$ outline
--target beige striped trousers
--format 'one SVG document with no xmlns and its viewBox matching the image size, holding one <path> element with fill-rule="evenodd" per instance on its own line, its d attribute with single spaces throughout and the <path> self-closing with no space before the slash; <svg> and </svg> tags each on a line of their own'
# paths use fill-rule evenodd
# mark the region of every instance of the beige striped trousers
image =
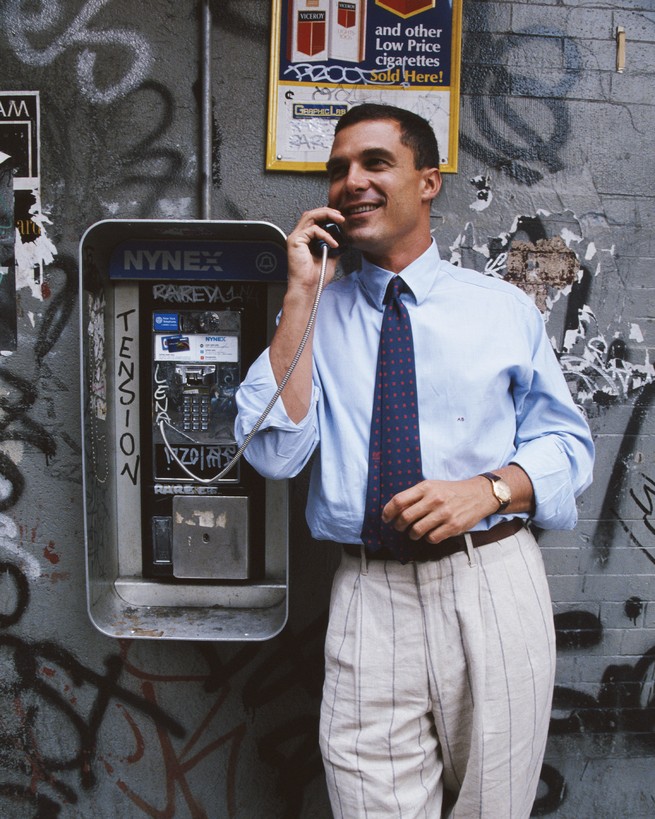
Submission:
<svg viewBox="0 0 655 819">
<path fill-rule="evenodd" d="M 442 815 L 458 819 L 527 819 L 535 798 L 548 731 L 554 680 L 555 648 L 552 608 L 541 553 L 529 529 L 522 529 L 515 535 L 478 548 L 469 550 L 438 561 L 402 565 L 393 561 L 369 561 L 344 554 L 334 580 L 326 645 L 326 672 L 321 713 L 320 739 L 333 815 L 339 819 L 439 819 Z"/>
</svg>

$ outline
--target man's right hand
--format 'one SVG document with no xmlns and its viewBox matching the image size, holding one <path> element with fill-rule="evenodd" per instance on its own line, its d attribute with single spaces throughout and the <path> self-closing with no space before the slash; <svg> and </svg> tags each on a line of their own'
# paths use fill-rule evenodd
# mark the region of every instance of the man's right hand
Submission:
<svg viewBox="0 0 655 819">
<path fill-rule="evenodd" d="M 326 231 L 322 229 L 321 224 L 331 221 L 341 225 L 345 220 L 340 211 L 326 206 L 304 212 L 299 221 L 287 240 L 288 274 L 288 284 L 289 288 L 298 286 L 304 289 L 310 289 L 312 302 L 318 282 L 320 271 L 321 257 L 312 254 L 310 248 L 312 241 L 323 240 L 332 248 L 336 248 L 338 244 L 334 238 Z M 326 284 L 333 278 L 336 267 L 335 261 L 329 260 L 326 278 Z"/>
<path fill-rule="evenodd" d="M 319 227 L 324 222 L 332 221 L 340 225 L 345 221 L 341 212 L 328 206 L 304 212 L 287 241 L 288 277 L 287 291 L 284 300 L 281 318 L 270 348 L 270 361 L 277 383 L 282 381 L 295 355 L 305 331 L 312 309 L 320 276 L 322 258 L 311 254 L 310 245 L 312 241 L 323 240 L 331 247 L 337 247 L 338 243 L 328 232 Z M 311 338 L 282 394 L 282 398 L 287 414 L 296 424 L 305 417 L 310 405 L 312 390 Z M 335 277 L 336 261 L 329 257 L 326 271 L 325 286 Z"/>
</svg>

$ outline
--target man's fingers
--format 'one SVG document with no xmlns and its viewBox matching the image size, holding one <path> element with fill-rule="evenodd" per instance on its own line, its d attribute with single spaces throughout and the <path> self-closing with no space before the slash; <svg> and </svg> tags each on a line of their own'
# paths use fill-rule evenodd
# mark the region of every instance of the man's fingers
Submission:
<svg viewBox="0 0 655 819">
<path fill-rule="evenodd" d="M 424 539 L 431 543 L 437 543 L 449 537 L 466 531 L 481 519 L 476 503 L 476 496 L 471 481 L 438 481 L 426 480 L 394 496 L 384 507 L 382 517 L 385 522 L 392 524 L 398 531 L 406 531 L 412 540 Z"/>
<path fill-rule="evenodd" d="M 422 483 L 396 494 L 385 506 L 382 511 L 382 518 L 385 523 L 389 523 L 399 518 L 423 499 Z"/>
</svg>

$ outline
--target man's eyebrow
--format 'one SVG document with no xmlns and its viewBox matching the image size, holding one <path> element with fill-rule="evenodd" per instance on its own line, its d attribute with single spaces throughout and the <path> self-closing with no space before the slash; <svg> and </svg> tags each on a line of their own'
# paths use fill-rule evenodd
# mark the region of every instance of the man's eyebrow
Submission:
<svg viewBox="0 0 655 819">
<path fill-rule="evenodd" d="M 362 151 L 362 155 L 366 158 L 369 158 L 373 156 L 380 157 L 380 156 L 387 159 L 392 159 L 394 156 L 393 152 L 386 148 L 381 146 L 382 147 L 375 147 L 366 149 Z"/>
<path fill-rule="evenodd" d="M 362 158 L 367 159 L 377 156 L 387 159 L 394 159 L 394 153 L 385 147 L 370 147 L 362 150 L 361 154 Z M 336 156 L 329 159 L 326 164 L 326 168 L 328 175 L 337 168 L 347 166 L 349 162 L 348 158 Z"/>
</svg>

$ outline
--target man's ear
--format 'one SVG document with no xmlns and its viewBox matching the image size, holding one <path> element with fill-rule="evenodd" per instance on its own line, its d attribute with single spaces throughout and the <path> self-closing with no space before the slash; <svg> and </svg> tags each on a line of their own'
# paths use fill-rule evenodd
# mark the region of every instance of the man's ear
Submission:
<svg viewBox="0 0 655 819">
<path fill-rule="evenodd" d="M 438 195 L 442 184 L 442 178 L 438 168 L 425 168 L 423 171 L 423 180 L 422 201 L 430 201 Z"/>
</svg>

